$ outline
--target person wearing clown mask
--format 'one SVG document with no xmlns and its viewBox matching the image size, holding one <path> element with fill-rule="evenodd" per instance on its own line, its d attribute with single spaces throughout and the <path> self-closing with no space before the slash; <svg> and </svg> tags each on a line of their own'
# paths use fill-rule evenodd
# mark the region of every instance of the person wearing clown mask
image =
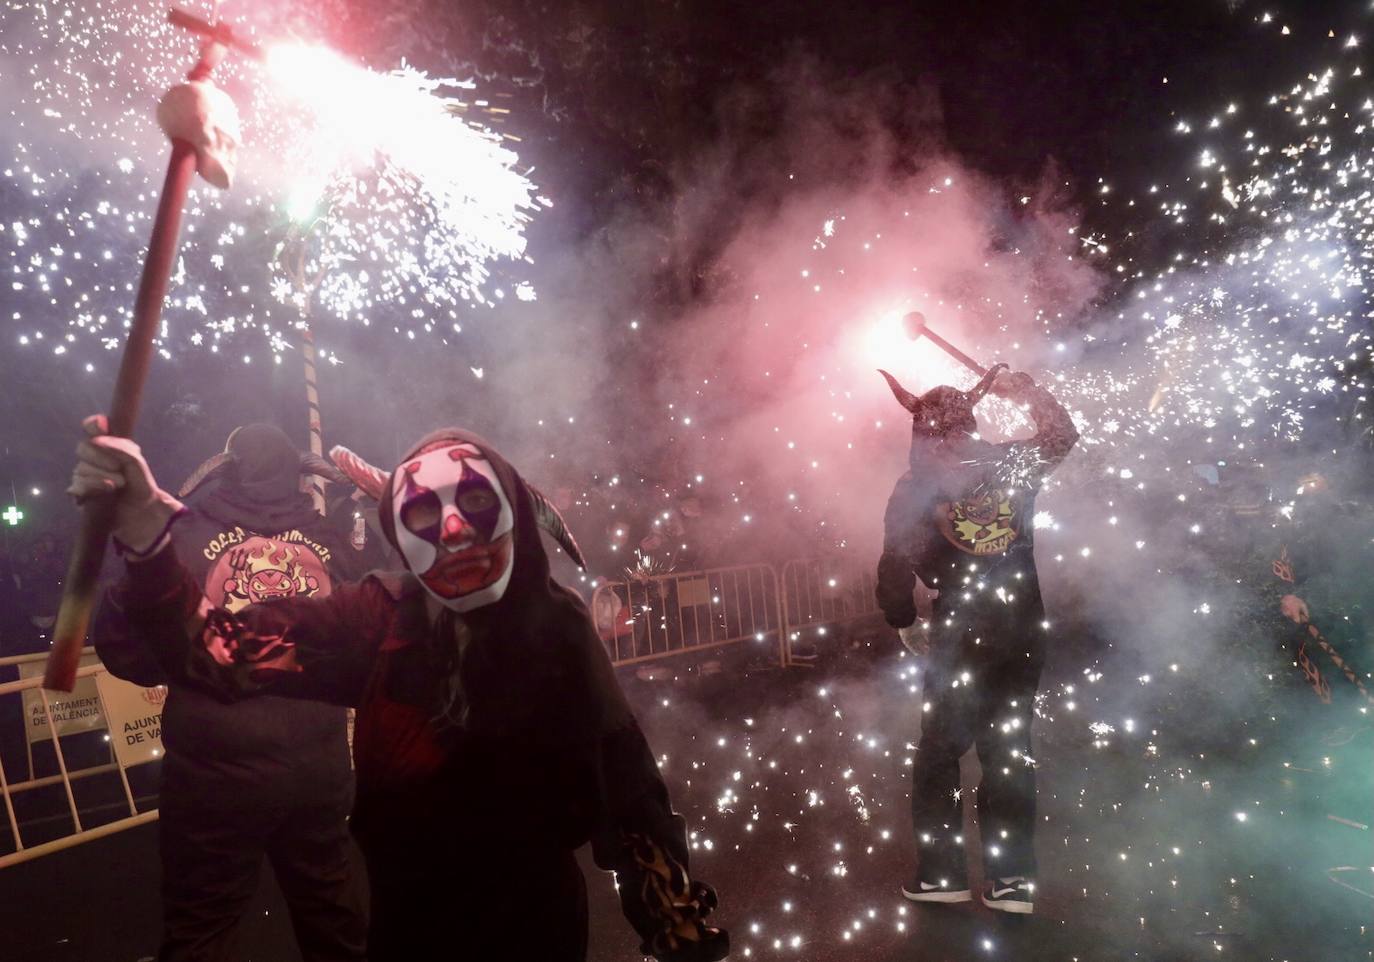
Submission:
<svg viewBox="0 0 1374 962">
<path fill-rule="evenodd" d="M 211 608 L 168 542 L 181 505 L 157 487 L 135 443 L 93 434 L 80 447 L 72 494 L 116 498 L 115 538 L 128 561 L 115 604 L 170 672 L 232 697 L 262 692 L 356 706 L 354 749 L 357 786 L 352 828 L 367 861 L 371 893 L 370 958 L 376 962 L 509 959 L 572 962 L 586 957 L 588 926 L 585 883 L 572 853 L 590 839 L 596 864 L 615 873 L 622 907 L 648 955 L 674 962 L 716 962 L 728 953 L 728 935 L 702 921 L 717 903 L 713 889 L 689 875 L 684 822 L 672 812 L 665 784 L 581 600 L 552 579 L 539 529 L 551 532 L 580 564 L 577 548 L 554 508 L 481 437 L 451 428 L 424 437 L 388 477 L 341 448 L 332 455 L 345 474 L 378 500 L 380 527 L 408 570 L 337 586 L 327 599 L 282 599 L 233 612 Z"/>
<path fill-rule="evenodd" d="M 1048 628 L 1037 580 L 1032 543 L 1035 496 L 1047 475 L 1066 457 L 1079 436 L 1066 409 L 1026 374 L 1005 372 L 999 364 L 968 392 L 942 385 L 917 398 L 890 375 L 880 371 L 914 421 L 909 471 L 898 481 L 887 505 L 876 592 L 884 616 L 910 650 L 925 661 L 924 695 L 911 798 L 918 862 L 915 878 L 902 888 L 907 899 L 920 902 L 958 902 L 971 900 L 963 843 L 959 758 L 976 745 L 984 776 L 977 795 L 985 881 L 982 902 L 999 911 L 1026 913 L 1033 911 L 1035 788 L 1030 730 Z M 1029 440 L 993 444 L 977 437 L 976 405 L 987 392 L 1026 406 L 1037 431 Z M 936 594 L 930 621 L 919 625 L 912 593 L 918 579 Z"/>
</svg>

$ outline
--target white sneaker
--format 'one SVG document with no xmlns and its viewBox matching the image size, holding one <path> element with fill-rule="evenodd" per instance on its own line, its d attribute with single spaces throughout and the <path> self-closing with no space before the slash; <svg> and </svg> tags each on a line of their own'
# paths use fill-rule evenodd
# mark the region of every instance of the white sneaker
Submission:
<svg viewBox="0 0 1374 962">
<path fill-rule="evenodd" d="M 965 878 L 939 878 L 934 883 L 918 878 L 909 885 L 902 885 L 903 896 L 911 901 L 918 902 L 953 903 L 971 901 L 971 892 Z"/>
<path fill-rule="evenodd" d="M 990 880 L 985 884 L 982 896 L 983 904 L 991 909 L 1010 913 L 1031 914 L 1033 909 L 1034 882 L 1020 876 Z"/>
</svg>

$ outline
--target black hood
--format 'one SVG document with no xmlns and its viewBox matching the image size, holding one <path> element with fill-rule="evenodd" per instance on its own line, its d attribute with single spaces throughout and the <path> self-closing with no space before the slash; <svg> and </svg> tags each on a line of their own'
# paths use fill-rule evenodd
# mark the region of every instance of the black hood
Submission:
<svg viewBox="0 0 1374 962">
<path fill-rule="evenodd" d="M 229 478 L 234 487 L 248 497 L 268 502 L 285 500 L 301 491 L 300 482 L 301 457 L 295 446 L 281 429 L 271 424 L 257 423 L 239 427 L 228 438 L 225 451 L 233 457 Z"/>
<path fill-rule="evenodd" d="M 582 599 L 552 579 L 530 488 L 514 467 L 480 436 L 460 428 L 445 428 L 427 434 L 406 453 L 401 465 L 435 442 L 449 441 L 473 445 L 485 455 L 514 508 L 514 559 L 511 580 L 500 601 L 463 613 L 443 611 L 436 626 L 452 621 L 469 639 L 459 656 L 446 632 L 432 627 L 429 634 L 429 672 L 458 681 L 435 711 L 460 728 L 507 733 L 522 732 L 553 740 L 584 738 L 622 724 L 630 714 Z M 396 549 L 392 492 L 397 475 L 394 470 L 379 498 L 379 520 L 386 539 Z"/>
<path fill-rule="evenodd" d="M 281 429 L 269 424 L 249 424 L 236 429 L 229 436 L 222 461 L 210 475 L 217 482 L 208 492 L 194 501 L 194 508 L 227 525 L 236 525 L 261 533 L 277 532 L 309 524 L 320 517 L 309 494 L 301 489 L 302 456 Z"/>
<path fill-rule="evenodd" d="M 402 465 L 430 446 L 443 442 L 466 443 L 479 449 L 492 467 L 513 508 L 514 518 L 513 536 L 514 558 L 511 580 L 501 600 L 468 613 L 468 618 L 490 609 L 502 610 L 510 606 L 510 598 L 531 591 L 545 591 L 550 579 L 549 561 L 541 540 L 529 487 L 513 466 L 480 436 L 462 429 L 450 427 L 434 431 L 421 438 L 401 459 Z M 393 497 L 399 465 L 389 477 L 378 506 L 378 520 L 389 545 L 404 557 L 397 542 L 394 522 Z"/>
</svg>

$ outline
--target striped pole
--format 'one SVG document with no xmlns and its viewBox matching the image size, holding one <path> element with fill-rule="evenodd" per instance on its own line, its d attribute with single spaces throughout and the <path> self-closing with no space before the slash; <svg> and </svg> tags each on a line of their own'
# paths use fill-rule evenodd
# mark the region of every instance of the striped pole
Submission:
<svg viewBox="0 0 1374 962">
<path fill-rule="evenodd" d="M 1305 624 L 1308 633 L 1341 672 L 1345 678 L 1353 684 L 1368 703 L 1374 706 L 1374 699 L 1352 669 L 1322 635 L 1315 625 L 1309 621 Z"/>
<path fill-rule="evenodd" d="M 311 453 L 323 457 L 322 427 L 317 386 L 316 354 L 312 331 L 308 318 L 308 306 L 302 306 L 302 347 L 308 411 L 309 445 Z M 323 516 L 326 512 L 324 489 L 324 479 L 316 475 L 310 475 L 311 496 L 317 511 Z"/>
<path fill-rule="evenodd" d="M 317 384 L 316 350 L 310 321 L 313 296 L 323 275 L 323 267 L 311 278 L 306 272 L 308 228 L 304 230 L 298 225 L 293 225 L 276 253 L 277 263 L 290 278 L 296 293 L 300 321 L 301 341 L 308 416 L 309 450 L 316 456 L 323 456 L 322 425 Z M 313 505 L 322 516 L 326 514 L 323 479 L 315 475 L 308 475 Z"/>
</svg>

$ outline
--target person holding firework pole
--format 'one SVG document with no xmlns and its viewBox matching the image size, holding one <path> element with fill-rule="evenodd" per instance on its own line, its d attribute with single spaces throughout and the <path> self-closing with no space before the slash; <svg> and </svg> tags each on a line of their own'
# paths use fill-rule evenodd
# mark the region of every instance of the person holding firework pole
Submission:
<svg viewBox="0 0 1374 962">
<path fill-rule="evenodd" d="M 914 902 L 959 902 L 971 899 L 963 842 L 959 758 L 976 745 L 984 777 L 977 791 L 985 875 L 984 904 L 1001 911 L 1028 913 L 1033 909 L 1035 785 L 1030 729 L 1048 630 L 1034 564 L 1032 534 L 1035 496 L 1044 478 L 1065 458 L 1079 436 L 1065 408 L 1026 374 L 1005 372 L 998 364 L 968 392 L 942 385 L 917 398 L 882 371 L 897 399 L 914 419 L 909 471 L 897 482 L 886 509 L 884 547 L 878 568 L 877 598 L 887 620 L 910 649 L 926 658 L 921 734 L 914 762 L 911 802 L 918 857 L 916 875 L 902 890 Z M 1030 440 L 993 444 L 978 438 L 974 407 L 987 392 L 1027 406 L 1037 432 Z M 917 578 L 937 593 L 930 623 L 918 624 L 912 593 Z"/>
<path fill-rule="evenodd" d="M 345 708 L 271 696 L 231 703 L 184 681 L 179 672 L 165 672 L 122 613 L 108 602 L 97 611 L 92 637 L 102 661 L 112 674 L 145 686 L 169 684 L 161 728 L 166 748 L 160 792 L 159 842 L 162 873 L 163 933 L 158 962 L 224 962 L 239 957 L 235 933 L 259 882 L 264 858 L 271 864 L 286 902 L 305 962 L 360 962 L 366 958 L 365 891 L 346 823 L 354 793 Z M 341 472 L 322 458 L 301 454 L 282 430 L 271 424 L 248 424 L 232 431 L 222 452 L 208 459 L 180 489 L 194 504 L 171 531 L 174 545 L 206 597 L 216 606 L 234 611 L 270 597 L 325 597 L 355 560 L 340 524 L 320 516 L 303 486 L 308 477 L 345 481 Z"/>
<path fill-rule="evenodd" d="M 146 640 L 167 671 L 232 697 L 264 693 L 357 706 L 354 754 L 358 785 L 351 827 L 366 858 L 372 898 L 368 953 L 373 962 L 512 959 L 577 962 L 587 955 L 586 889 L 573 852 L 590 839 L 597 864 L 616 873 L 621 904 L 648 955 L 674 962 L 716 962 L 728 953 L 728 935 L 702 921 L 717 903 L 713 889 L 690 876 L 684 822 L 671 810 L 666 787 L 580 598 L 553 580 L 539 529 L 550 531 L 576 561 L 581 556 L 555 509 L 484 440 L 459 429 L 439 430 L 422 439 L 384 481 L 343 451 L 335 463 L 378 500 L 381 527 L 409 570 L 336 586 L 327 598 L 288 597 L 236 610 L 213 607 L 178 556 L 170 533 L 185 509 L 158 486 L 135 443 L 102 435 L 97 419 L 88 420 L 71 489 L 78 498 L 109 497 L 113 502 L 114 534 L 128 564 L 111 601 L 134 635 Z"/>
</svg>

